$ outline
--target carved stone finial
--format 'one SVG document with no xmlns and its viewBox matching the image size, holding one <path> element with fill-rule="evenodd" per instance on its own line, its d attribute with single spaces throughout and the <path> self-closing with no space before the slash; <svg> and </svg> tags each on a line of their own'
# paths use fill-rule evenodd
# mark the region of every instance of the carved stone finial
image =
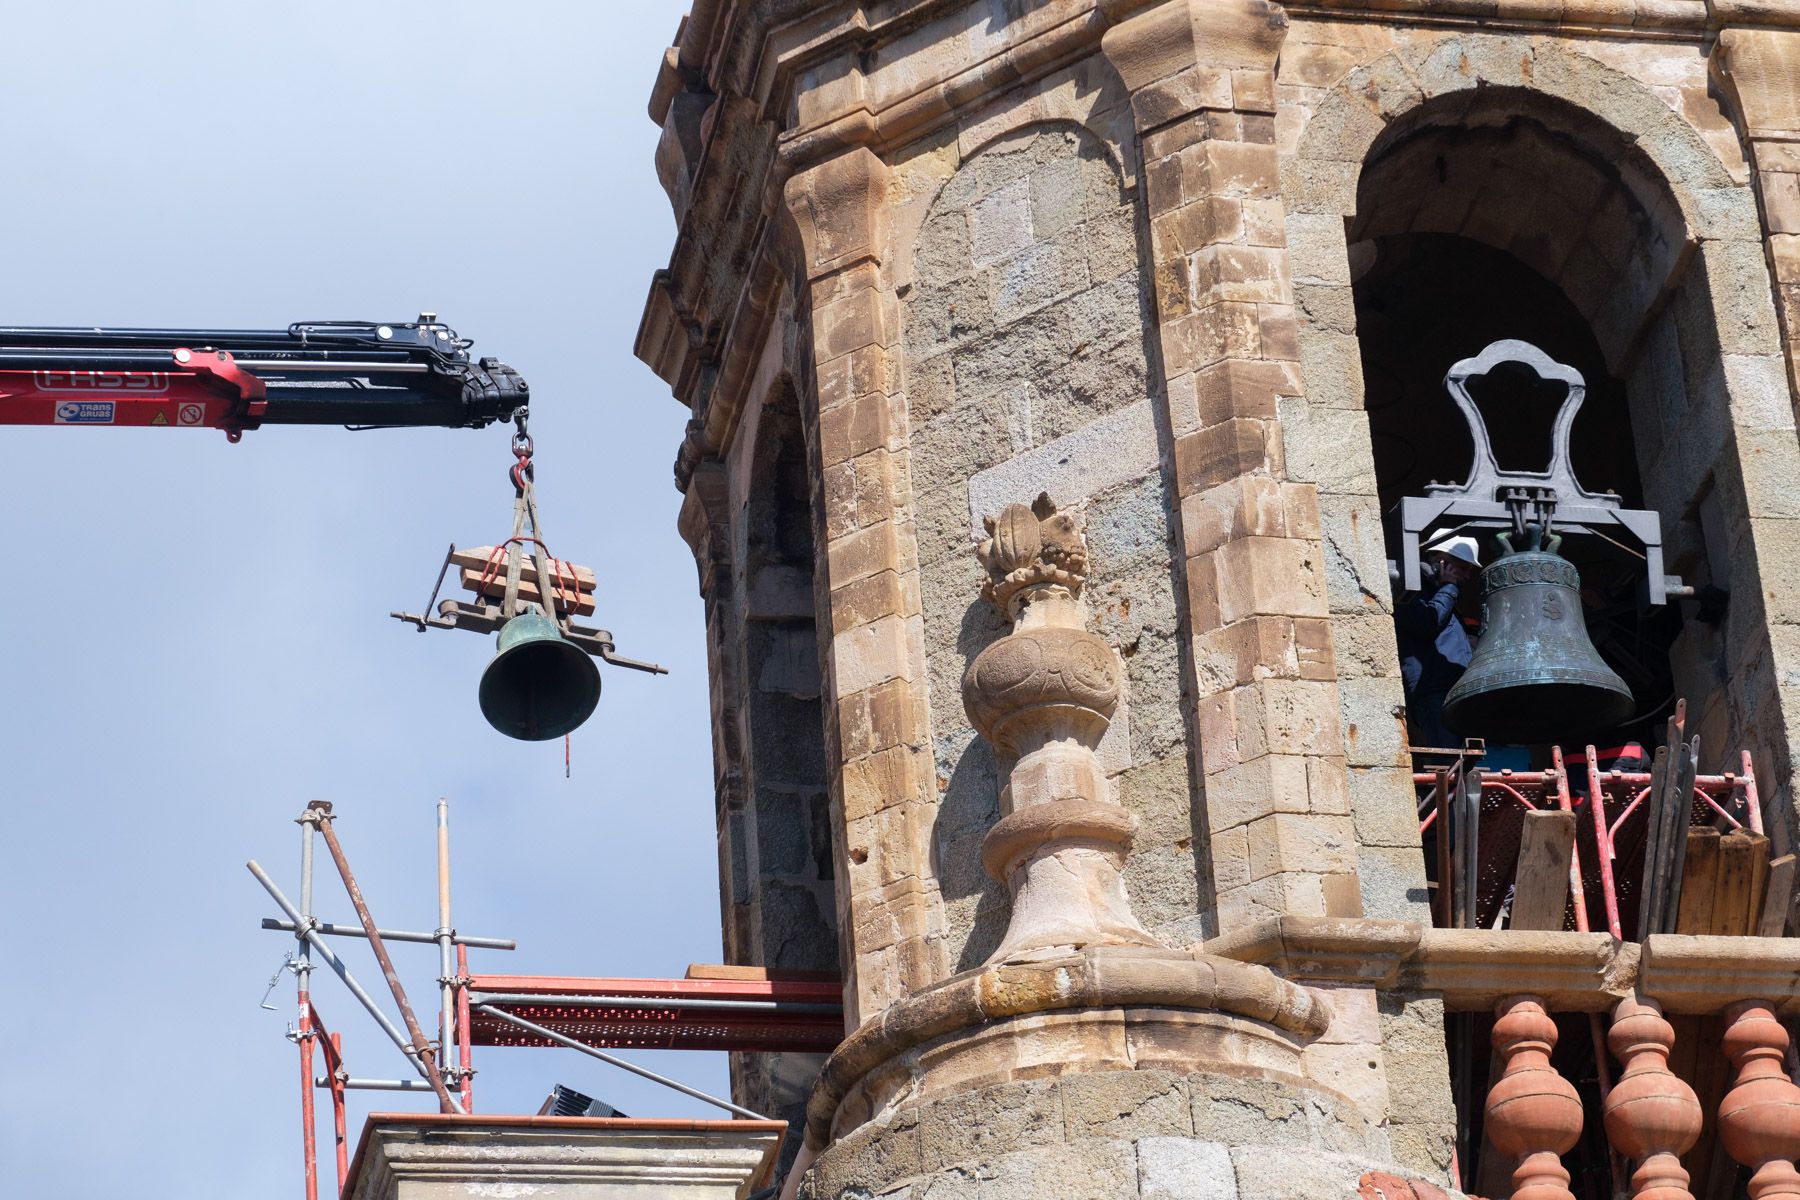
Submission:
<svg viewBox="0 0 1800 1200">
<path fill-rule="evenodd" d="M 989 962 L 998 962 L 1024 951 L 1103 944 L 1158 945 L 1133 916 L 1119 875 L 1135 829 L 1135 817 L 1109 799 L 1105 776 L 1095 752 L 1116 708 L 1123 685 L 1122 665 L 1109 643 L 1087 629 L 1079 596 L 1088 566 L 1084 541 L 1072 516 L 1041 494 L 1031 507 L 1015 503 L 985 522 L 989 535 L 976 551 L 990 577 L 982 592 L 1016 627 L 978 654 L 963 679 L 963 703 L 973 725 L 993 745 L 1002 775 L 1001 817 L 983 842 L 983 866 L 1013 894 L 1007 934 Z"/>
<path fill-rule="evenodd" d="M 1031 506 L 1013 504 L 983 522 L 990 537 L 979 543 L 977 555 L 990 576 L 981 593 L 1011 620 L 1019 619 L 1014 601 L 1026 602 L 1031 588 L 1061 588 L 1071 597 L 1078 596 L 1084 583 L 1088 567 L 1085 542 L 1071 515 L 1058 510 L 1047 494 L 1041 493 Z"/>
</svg>

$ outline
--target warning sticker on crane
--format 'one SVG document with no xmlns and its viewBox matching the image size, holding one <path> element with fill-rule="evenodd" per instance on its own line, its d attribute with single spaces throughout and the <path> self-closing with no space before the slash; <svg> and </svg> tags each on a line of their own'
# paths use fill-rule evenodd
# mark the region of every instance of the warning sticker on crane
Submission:
<svg viewBox="0 0 1800 1200">
<path fill-rule="evenodd" d="M 183 403 L 178 407 L 176 419 L 176 423 L 181 426 L 198 426 L 204 423 L 206 405 L 200 403 Z"/>
<path fill-rule="evenodd" d="M 60 424 L 76 424 L 83 423 L 110 424 L 114 422 L 115 404 L 111 401 L 65 401 L 57 404 L 54 411 L 54 422 Z"/>
</svg>

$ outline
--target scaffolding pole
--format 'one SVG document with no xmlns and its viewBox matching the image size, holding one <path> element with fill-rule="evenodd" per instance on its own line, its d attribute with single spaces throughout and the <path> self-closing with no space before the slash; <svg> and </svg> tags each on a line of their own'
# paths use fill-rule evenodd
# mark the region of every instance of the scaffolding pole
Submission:
<svg viewBox="0 0 1800 1200">
<path fill-rule="evenodd" d="M 299 911 L 257 862 L 252 860 L 245 865 L 275 901 L 300 927 L 299 936 L 311 946 L 340 979 L 351 993 L 420 1073 L 422 1077 L 426 1075 L 424 1066 L 418 1059 L 412 1045 L 381 1009 L 334 952 L 300 915 Z"/>
<path fill-rule="evenodd" d="M 439 1055 L 444 1072 L 452 1086 L 459 1083 L 459 1068 L 453 1059 L 455 995 L 454 990 L 453 945 L 454 933 L 452 929 L 447 801 L 440 797 L 437 806 L 436 842 L 437 846 L 438 922 L 435 935 L 439 950 L 440 1026 Z"/>
<path fill-rule="evenodd" d="M 436 1094 L 442 1111 L 446 1113 L 462 1111 L 460 1106 L 448 1093 L 434 1058 L 433 1052 L 414 1014 L 385 945 L 375 924 L 335 832 L 329 811 L 314 807 L 319 814 L 319 828 L 358 916 L 367 934 L 370 945 L 403 1018 L 420 1068 Z"/>
<path fill-rule="evenodd" d="M 302 1087 L 301 1107 L 303 1126 L 304 1182 L 306 1200 L 318 1200 L 317 1173 L 316 1122 L 312 1085 L 314 1026 L 310 1000 L 311 944 L 302 938 L 298 958 L 294 964 L 297 986 L 297 1031 Z M 310 922 L 312 909 L 312 875 L 315 826 L 310 807 L 298 822 L 301 830 L 300 901 L 301 920 Z"/>
</svg>

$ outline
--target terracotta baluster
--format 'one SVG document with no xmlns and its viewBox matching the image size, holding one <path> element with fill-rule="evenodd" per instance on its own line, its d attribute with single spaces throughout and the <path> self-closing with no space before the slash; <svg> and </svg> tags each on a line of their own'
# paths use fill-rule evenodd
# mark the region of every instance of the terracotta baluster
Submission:
<svg viewBox="0 0 1800 1200">
<path fill-rule="evenodd" d="M 1573 1148 L 1582 1130 L 1583 1114 L 1576 1090 L 1550 1065 L 1549 1056 L 1557 1040 L 1557 1028 L 1538 997 L 1523 995 L 1506 998 L 1497 1007 L 1498 1018 L 1493 1031 L 1493 1049 L 1504 1061 L 1503 1073 L 1490 1089 L 1485 1112 L 1488 1137 L 1497 1150 L 1520 1160 L 1512 1175 L 1512 1200 L 1573 1200 L 1568 1174 L 1559 1157 Z"/>
<path fill-rule="evenodd" d="M 1764 1001 L 1744 1001 L 1728 1009 L 1723 1048 L 1739 1071 L 1735 1085 L 1721 1101 L 1718 1119 L 1718 1137 L 1732 1159 L 1753 1169 L 1747 1190 L 1750 1200 L 1800 1199 L 1800 1173 L 1792 1162 L 1800 1153 L 1800 1089 L 1786 1076 L 1783 1063 L 1790 1036 L 1772 1014 L 1772 1006 Z"/>
<path fill-rule="evenodd" d="M 1693 1147 L 1702 1129 L 1703 1111 L 1692 1088 L 1668 1069 L 1668 1058 L 1674 1043 L 1674 1030 L 1654 1001 L 1629 997 L 1615 1006 L 1613 1023 L 1606 1042 L 1625 1070 L 1608 1095 L 1603 1107 L 1604 1128 L 1614 1149 L 1638 1165 L 1630 1180 L 1633 1200 L 1693 1200 L 1688 1172 L 1681 1167 L 1680 1157 Z"/>
</svg>

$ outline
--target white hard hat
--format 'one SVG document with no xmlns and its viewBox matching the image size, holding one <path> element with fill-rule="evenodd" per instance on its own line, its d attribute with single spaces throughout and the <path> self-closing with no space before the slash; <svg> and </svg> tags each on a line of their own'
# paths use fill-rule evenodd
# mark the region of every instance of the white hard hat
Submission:
<svg viewBox="0 0 1800 1200">
<path fill-rule="evenodd" d="M 1477 543 L 1474 538 L 1466 536 L 1456 536 L 1427 547 L 1427 553 L 1442 553 L 1459 560 L 1471 566 L 1480 566 Z"/>
</svg>

